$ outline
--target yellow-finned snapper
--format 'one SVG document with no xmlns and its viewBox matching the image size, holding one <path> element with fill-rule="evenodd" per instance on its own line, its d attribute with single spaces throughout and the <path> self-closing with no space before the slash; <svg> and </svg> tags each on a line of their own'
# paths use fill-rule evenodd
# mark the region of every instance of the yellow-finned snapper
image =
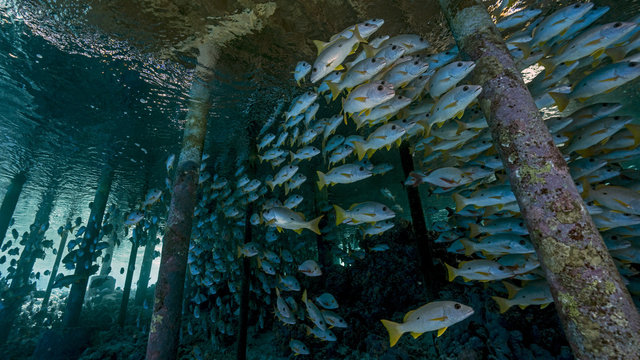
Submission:
<svg viewBox="0 0 640 360">
<path fill-rule="evenodd" d="M 260 141 L 257 146 L 259 152 L 262 148 L 266 147 L 274 141 L 276 137 L 275 135 L 271 133 L 268 133 L 264 135 L 264 136 Z"/>
<path fill-rule="evenodd" d="M 389 333 L 390 345 L 391 347 L 395 346 L 402 334 L 409 332 L 416 339 L 422 334 L 429 331 L 437 331 L 437 337 L 441 336 L 447 328 L 473 315 L 474 311 L 471 307 L 452 301 L 435 301 L 422 306 L 420 308 L 407 312 L 404 317 L 402 323 L 398 323 L 383 319 L 381 321 Z"/>
<path fill-rule="evenodd" d="M 599 151 L 608 152 L 621 149 L 632 149 L 637 147 L 640 143 L 640 125 L 632 124 L 627 124 L 624 129 L 621 130 L 612 136 L 604 145 L 600 145 L 596 151 L 597 152 Z"/>
<path fill-rule="evenodd" d="M 258 157 L 261 163 L 266 160 L 266 161 L 270 161 L 280 157 L 284 154 L 285 154 L 285 151 L 279 148 L 273 148 L 268 150 L 262 155 L 258 155 Z"/>
<path fill-rule="evenodd" d="M 623 45 L 609 48 L 604 52 L 615 62 L 624 61 L 627 54 L 639 48 L 640 48 L 640 32 L 637 32 L 629 41 L 629 42 Z"/>
<path fill-rule="evenodd" d="M 554 99 L 559 111 L 563 111 L 572 99 L 577 99 L 583 102 L 591 97 L 599 94 L 611 92 L 618 87 L 634 79 L 640 75 L 640 62 L 620 62 L 605 66 L 588 75 L 578 82 L 570 94 L 563 94 L 551 92 L 549 94 Z"/>
<path fill-rule="evenodd" d="M 561 8 L 543 19 L 533 31 L 533 40 L 528 44 L 520 44 L 519 46 L 525 52 L 525 57 L 529 57 L 532 49 L 543 45 L 553 37 L 559 34 L 561 35 L 568 30 L 570 26 L 584 16 L 587 12 L 593 8 L 593 3 L 575 3 L 575 4 Z"/>
<path fill-rule="evenodd" d="M 143 208 L 146 207 L 150 206 L 156 203 L 161 197 L 163 192 L 159 189 L 153 189 L 148 192 L 144 201 L 142 205 Z"/>
<path fill-rule="evenodd" d="M 347 328 L 348 326 L 345 320 L 341 317 L 335 313 L 329 310 L 321 310 L 321 312 L 326 322 L 329 326 L 329 328 L 337 327 L 338 328 Z"/>
<path fill-rule="evenodd" d="M 324 172 L 317 171 L 318 178 L 317 185 L 320 190 L 326 186 L 331 186 L 335 184 L 347 184 L 356 182 L 368 178 L 372 176 L 372 172 L 367 169 L 363 166 L 359 164 L 346 164 L 332 169 L 325 174 Z"/>
<path fill-rule="evenodd" d="M 288 138 L 289 134 L 287 131 L 284 131 L 279 134 L 277 139 L 273 146 L 273 148 L 279 148 L 283 145 L 284 145 L 287 138 Z"/>
<path fill-rule="evenodd" d="M 500 257 L 497 262 L 513 272 L 515 275 L 519 275 L 528 273 L 535 269 L 539 268 L 540 264 L 537 258 L 537 254 L 511 254 Z"/>
<path fill-rule="evenodd" d="M 361 36 L 358 26 L 357 26 L 351 31 L 354 35 L 348 38 L 340 37 L 334 42 L 321 49 L 317 48 L 320 52 L 313 65 L 311 72 L 310 80 L 312 83 L 316 83 L 334 70 L 343 70 L 342 62 L 357 49 L 359 42 L 366 42 Z"/>
<path fill-rule="evenodd" d="M 285 200 L 283 206 L 287 208 L 292 209 L 296 207 L 303 201 L 303 197 L 299 194 L 295 194 L 290 196 Z"/>
<path fill-rule="evenodd" d="M 332 166 L 337 163 L 341 161 L 345 161 L 346 157 L 353 153 L 354 149 L 354 148 L 348 145 L 344 144 L 340 146 L 336 149 L 336 150 L 332 152 L 329 158 L 329 165 Z"/>
<path fill-rule="evenodd" d="M 273 207 L 263 212 L 263 219 L 268 226 L 275 227 L 280 231 L 283 229 L 287 229 L 292 230 L 298 233 L 301 233 L 303 229 L 307 229 L 319 235 L 320 234 L 319 225 L 322 215 L 310 221 L 306 221 L 304 215 L 301 213 L 292 211 L 292 210 L 285 207 Z"/>
<path fill-rule="evenodd" d="M 622 105 L 618 103 L 598 103 L 578 109 L 566 117 L 572 118 L 573 120 L 569 125 L 562 130 L 563 134 L 574 132 L 597 120 L 604 118 L 614 113 L 622 108 Z"/>
<path fill-rule="evenodd" d="M 385 23 L 383 19 L 374 18 L 348 27 L 342 31 L 336 34 L 332 35 L 329 42 L 324 42 L 317 40 L 313 41 L 317 48 L 319 54 L 324 50 L 339 40 L 352 38 L 355 34 L 356 27 L 361 37 L 365 39 L 372 35 L 375 32 Z"/>
<path fill-rule="evenodd" d="M 308 127 L 312 120 L 314 120 L 319 109 L 320 105 L 318 102 L 315 102 L 307 108 L 304 114 L 304 125 Z"/>
<path fill-rule="evenodd" d="M 383 147 L 390 149 L 393 144 L 397 141 L 399 146 L 402 136 L 407 132 L 404 128 L 395 124 L 389 123 L 377 128 L 374 132 L 370 134 L 366 141 L 362 142 L 354 142 L 356 152 L 359 160 L 362 160 L 366 153 L 369 158 L 379 149 Z"/>
<path fill-rule="evenodd" d="M 175 154 L 170 154 L 167 159 L 166 162 L 166 168 L 168 174 L 174 166 L 175 158 L 176 158 Z"/>
<path fill-rule="evenodd" d="M 362 230 L 363 234 L 363 237 L 378 235 L 394 227 L 394 223 L 390 221 L 380 221 L 373 224 L 371 224 L 366 227 Z"/>
<path fill-rule="evenodd" d="M 375 81 L 360 85 L 352 90 L 346 99 L 343 100 L 343 107 L 345 123 L 346 123 L 346 114 L 357 114 L 370 112 L 372 108 L 385 102 L 391 99 L 396 95 L 392 85 L 383 81 Z"/>
<path fill-rule="evenodd" d="M 629 116 L 616 116 L 602 119 L 587 126 L 572 136 L 570 145 L 563 149 L 564 153 L 569 154 L 572 152 L 577 152 L 583 155 L 590 155 L 589 148 L 598 143 L 605 144 L 608 138 L 620 130 L 634 119 Z"/>
<path fill-rule="evenodd" d="M 384 41 L 379 47 L 383 47 L 389 44 L 395 44 L 405 48 L 405 54 L 409 55 L 425 49 L 429 46 L 429 42 L 425 39 L 419 35 L 415 34 L 400 34 L 392 37 Z"/>
<path fill-rule="evenodd" d="M 510 233 L 518 235 L 525 235 L 529 233 L 523 220 L 518 218 L 501 218 L 486 223 L 485 225 L 473 223 L 469 225 L 470 232 L 469 236 L 473 238 L 485 233 L 492 235 L 500 233 Z"/>
<path fill-rule="evenodd" d="M 345 137 L 342 135 L 335 135 L 328 140 L 323 148 L 323 156 L 327 156 L 326 155 L 327 152 L 331 152 L 336 149 L 345 142 Z M 339 121 L 342 121 L 341 117 Z"/>
<path fill-rule="evenodd" d="M 496 27 L 501 31 L 524 24 L 533 19 L 537 17 L 543 10 L 537 9 L 523 9 L 512 14 L 504 18 L 496 23 Z"/>
<path fill-rule="evenodd" d="M 144 220 L 144 212 L 137 210 L 130 213 L 125 220 L 124 223 L 125 226 L 132 226 L 138 224 L 143 218 Z"/>
<path fill-rule="evenodd" d="M 310 354 L 310 352 L 308 348 L 304 343 L 300 341 L 295 339 L 291 339 L 289 345 L 290 348 L 294 355 L 306 355 Z"/>
<path fill-rule="evenodd" d="M 615 22 L 594 27 L 582 33 L 570 41 L 563 49 L 561 53 L 540 61 L 540 64 L 545 67 L 545 71 L 549 74 L 553 72 L 557 64 L 576 61 L 584 57 L 591 56 L 597 59 L 604 53 L 605 49 L 614 43 L 635 28 L 637 24 L 629 22 Z"/>
<path fill-rule="evenodd" d="M 320 154 L 320 150 L 313 146 L 307 146 L 298 150 L 296 153 L 290 152 L 291 161 L 298 160 L 305 160 L 310 159 L 319 154 Z"/>
<path fill-rule="evenodd" d="M 617 211 L 611 210 L 603 210 L 602 213 L 596 214 L 592 216 L 594 223 L 600 231 L 604 231 L 615 228 L 622 227 L 626 227 L 635 225 L 640 224 L 640 216 L 632 214 L 626 213 L 621 213 Z"/>
<path fill-rule="evenodd" d="M 401 89 L 400 94 L 405 97 L 409 98 L 413 101 L 417 100 L 423 96 L 425 88 L 431 77 L 435 71 L 431 71 L 427 70 L 427 71 L 414 79 Z"/>
<path fill-rule="evenodd" d="M 366 59 L 356 64 L 348 70 L 340 82 L 329 82 L 327 83 L 331 91 L 333 100 L 335 100 L 343 90 L 351 91 L 351 89 L 371 79 L 389 64 L 387 62 L 383 57 L 375 57 L 373 58 Z"/>
<path fill-rule="evenodd" d="M 393 67 L 386 72 L 381 79 L 393 85 L 396 90 L 406 86 L 410 82 L 425 72 L 429 69 L 429 63 L 424 61 L 419 57 L 414 57 L 408 56 L 406 60 L 400 63 L 396 63 Z"/>
<path fill-rule="evenodd" d="M 311 128 L 304 131 L 299 140 L 299 144 L 300 146 L 304 146 L 313 143 L 319 134 L 317 130 Z"/>
<path fill-rule="evenodd" d="M 358 129 L 367 124 L 370 126 L 376 125 L 379 121 L 387 121 L 401 110 L 411 103 L 412 99 L 400 95 L 396 95 L 391 99 L 373 108 L 369 114 L 355 115 L 353 117 Z"/>
<path fill-rule="evenodd" d="M 279 277 L 279 281 L 281 286 L 283 286 L 285 290 L 290 291 L 300 291 L 300 285 L 298 281 L 295 277 L 291 275 L 288 275 L 283 278 L 284 277 Z M 293 261 L 292 257 L 288 259 L 285 256 L 283 251 L 283 259 L 285 259 L 285 261 L 290 260 L 292 260 L 287 262 L 291 262 Z"/>
<path fill-rule="evenodd" d="M 640 194 L 636 191 L 620 186 L 611 186 L 605 185 L 592 189 L 590 185 L 586 184 L 583 184 L 583 191 L 582 195 L 586 201 L 595 201 L 597 205 L 602 205 L 611 210 L 629 214 L 640 215 Z"/>
<path fill-rule="evenodd" d="M 363 50 L 358 53 L 354 60 L 346 64 L 346 68 L 350 68 L 368 57 L 367 54 L 372 54 L 376 51 L 375 49 L 379 48 L 381 43 L 390 38 L 387 34 L 383 36 L 379 36 L 371 40 L 369 40 L 367 44 L 363 44 Z M 368 47 L 371 49 L 367 50 L 364 48 Z M 403 51 L 404 53 L 404 48 Z"/>
<path fill-rule="evenodd" d="M 446 65 L 455 59 L 459 54 L 459 50 L 457 46 L 455 46 L 450 49 L 439 53 L 433 54 L 429 54 L 425 56 L 429 65 L 430 71 L 435 71 L 441 67 Z"/>
<path fill-rule="evenodd" d="M 394 44 L 387 44 L 378 48 L 373 48 L 365 44 L 363 46 L 366 53 L 369 58 L 377 57 L 385 59 L 386 63 L 389 65 L 394 63 L 404 56 L 406 50 L 404 47 Z"/>
<path fill-rule="evenodd" d="M 472 205 L 476 207 L 481 207 L 496 206 L 500 207 L 516 201 L 515 196 L 512 191 L 510 185 L 498 185 L 483 189 L 480 189 L 475 192 L 468 198 L 466 198 L 457 193 L 452 195 L 456 204 L 456 212 L 458 212 L 468 205 Z"/>
<path fill-rule="evenodd" d="M 395 213 L 390 208 L 383 204 L 371 201 L 353 204 L 347 211 L 337 205 L 333 205 L 336 212 L 336 225 L 339 225 L 343 223 L 351 225 L 357 225 L 363 223 L 373 223 L 379 221 L 387 220 L 395 217 Z"/>
<path fill-rule="evenodd" d="M 292 165 L 286 165 L 279 170 L 276 174 L 273 180 L 268 180 L 264 182 L 270 187 L 272 192 L 276 186 L 284 184 L 285 182 L 289 180 L 295 175 L 298 170 L 298 166 Z"/>
<path fill-rule="evenodd" d="M 470 240 L 462 239 L 461 241 L 465 249 L 465 255 L 468 256 L 476 252 L 481 252 L 486 257 L 495 257 L 510 254 L 533 254 L 535 251 L 531 242 L 516 234 L 504 233 L 492 235 L 483 238 L 478 242 L 474 242 Z"/>
<path fill-rule="evenodd" d="M 285 186 L 285 195 L 288 195 L 289 192 L 298 188 L 307 180 L 307 178 L 304 174 L 298 173 L 293 177 L 291 178 L 289 182 L 285 183 L 284 188 Z"/>
<path fill-rule="evenodd" d="M 456 277 L 461 276 L 465 282 L 471 281 L 472 280 L 484 282 L 503 279 L 513 277 L 514 275 L 513 271 L 497 262 L 489 260 L 473 260 L 469 261 L 466 261 L 459 263 L 459 268 L 455 268 L 445 263 L 448 273 L 448 277 L 449 281 L 453 281 Z"/>
<path fill-rule="evenodd" d="M 303 113 L 304 113 L 307 108 L 316 101 L 318 94 L 312 91 L 308 91 L 300 95 L 293 100 L 290 106 L 289 110 L 284 113 L 285 119 L 287 122 L 290 118 L 294 118 Z"/>
<path fill-rule="evenodd" d="M 298 266 L 298 271 L 301 272 L 307 276 L 311 277 L 315 277 L 323 275 L 319 265 L 313 260 L 306 260 Z"/>
<path fill-rule="evenodd" d="M 331 310 L 336 309 L 339 307 L 338 303 L 333 295 L 331 295 L 331 294 L 326 292 L 315 298 L 316 302 L 322 307 L 325 309 Z"/>
<path fill-rule="evenodd" d="M 474 70 L 476 64 L 472 61 L 457 61 L 442 67 L 436 71 L 427 84 L 427 89 L 429 93 L 434 99 L 439 97 L 457 85 L 462 80 Z"/>
<path fill-rule="evenodd" d="M 345 73 L 344 71 L 334 71 L 325 76 L 325 77 L 317 89 L 317 93 L 320 94 L 327 92 L 325 91 L 330 91 L 330 89 L 328 85 L 329 82 L 339 83 L 342 79 Z M 331 96 L 325 96 L 325 99 L 328 103 L 331 99 Z"/>
<path fill-rule="evenodd" d="M 311 68 L 311 64 L 305 61 L 299 61 L 296 66 L 294 71 L 293 72 L 294 78 L 297 84 L 300 85 L 301 80 L 303 80 L 306 75 L 310 72 Z"/>
<path fill-rule="evenodd" d="M 405 186 L 416 186 L 425 182 L 447 189 L 457 187 L 469 183 L 473 180 L 467 176 L 462 169 L 452 167 L 444 167 L 432 171 L 427 175 L 415 172 L 410 173 L 415 178 L 415 182 L 405 182 Z"/>
<path fill-rule="evenodd" d="M 496 302 L 498 304 L 500 313 L 504 313 L 512 306 L 516 305 L 523 309 L 530 305 L 541 305 L 542 310 L 554 301 L 548 284 L 546 279 L 541 279 L 530 282 L 523 288 L 516 286 L 505 281 L 503 283 L 508 292 L 508 298 L 493 296 L 492 297 Z"/>
<path fill-rule="evenodd" d="M 450 90 L 446 93 L 437 101 L 432 110 L 428 122 L 429 128 L 435 124 L 437 124 L 439 128 L 448 120 L 454 117 L 462 118 L 465 109 L 469 105 L 479 96 L 482 90 L 482 87 L 478 85 L 461 85 Z"/>
<path fill-rule="evenodd" d="M 305 326 L 307 336 L 312 334 L 317 338 L 323 341 L 325 341 L 332 342 L 337 340 L 337 338 L 333 332 L 327 328 L 327 329 L 323 330 L 316 326 L 316 327 L 312 328 L 306 325 Z"/>
</svg>

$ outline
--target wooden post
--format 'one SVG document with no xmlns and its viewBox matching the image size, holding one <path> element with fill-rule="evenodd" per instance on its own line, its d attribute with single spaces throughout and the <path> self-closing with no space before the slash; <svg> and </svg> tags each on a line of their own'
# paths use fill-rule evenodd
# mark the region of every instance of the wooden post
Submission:
<svg viewBox="0 0 640 360">
<path fill-rule="evenodd" d="M 135 263 L 137 254 L 138 246 L 140 242 L 140 237 L 143 236 L 143 230 L 139 224 L 134 230 L 132 236 L 130 256 L 129 258 L 125 283 L 123 290 L 123 296 L 121 301 L 121 305 L 118 318 L 118 323 L 120 327 L 123 327 L 126 319 L 126 314 L 132 283 L 133 274 L 135 269 Z"/>
<path fill-rule="evenodd" d="M 189 109 L 186 118 L 182 148 L 176 169 L 176 173 L 162 250 L 160 266 L 156 288 L 146 356 L 146 360 L 176 359 L 178 347 L 187 259 L 198 183 L 198 176 L 206 132 L 208 114 L 211 106 L 210 97 L 211 91 L 209 83 L 213 80 L 213 69 L 217 55 L 216 50 L 213 46 L 203 45 L 201 47 L 190 95 Z"/>
<path fill-rule="evenodd" d="M 136 290 L 136 293 L 134 303 L 139 306 L 143 305 L 145 299 L 150 278 L 151 269 L 153 260 L 153 256 L 157 242 L 156 235 L 157 237 L 157 225 L 152 224 L 148 231 L 142 263 Z"/>
<path fill-rule="evenodd" d="M 24 184 L 26 181 L 26 176 L 24 172 L 20 172 L 14 176 L 9 186 L 5 195 L 1 206 L 0 207 L 0 246 L 2 246 L 3 242 L 14 212 Z"/>
<path fill-rule="evenodd" d="M 50 276 L 44 297 L 42 301 L 40 313 L 46 313 L 48 304 L 55 280 L 66 244 L 69 232 L 73 230 L 69 219 L 63 228 L 59 245 L 57 250 L 56 257 L 54 264 L 51 271 Z"/>
<path fill-rule="evenodd" d="M 566 336 L 576 359 L 640 359 L 640 316 L 595 225 L 592 220 L 570 175 L 562 155 L 556 146 L 501 36 L 483 4 L 476 0 L 439 0 L 441 6 L 463 56 L 477 62 L 472 81 L 484 87 L 478 101 L 487 119 L 494 143 L 502 160 L 546 277 Z"/>
</svg>

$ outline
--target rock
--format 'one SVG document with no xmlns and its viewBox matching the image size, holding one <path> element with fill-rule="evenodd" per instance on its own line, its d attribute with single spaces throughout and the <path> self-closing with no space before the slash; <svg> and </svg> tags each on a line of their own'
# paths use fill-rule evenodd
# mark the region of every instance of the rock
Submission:
<svg viewBox="0 0 640 360">
<path fill-rule="evenodd" d="M 87 328 L 74 328 L 65 330 L 55 329 L 45 331 L 42 335 L 33 354 L 31 359 L 36 360 L 70 360 L 77 359 L 87 347 L 89 343 L 91 331 Z"/>
</svg>

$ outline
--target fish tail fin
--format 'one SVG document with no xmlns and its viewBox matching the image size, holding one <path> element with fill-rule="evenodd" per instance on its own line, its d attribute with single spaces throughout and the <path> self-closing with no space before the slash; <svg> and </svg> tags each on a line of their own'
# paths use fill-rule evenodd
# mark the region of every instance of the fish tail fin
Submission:
<svg viewBox="0 0 640 360">
<path fill-rule="evenodd" d="M 263 161 L 263 156 L 257 155 L 259 156 L 257 156 L 261 164 Z"/>
<path fill-rule="evenodd" d="M 480 229 L 478 224 L 473 223 L 469 225 L 470 234 L 468 235 L 472 238 L 474 238 L 480 234 Z"/>
<path fill-rule="evenodd" d="M 558 108 L 558 110 L 562 112 L 568 105 L 570 100 L 567 94 L 558 93 L 554 92 L 549 92 L 549 95 L 554 99 L 555 103 Z"/>
<path fill-rule="evenodd" d="M 336 225 L 340 225 L 346 218 L 346 211 L 339 206 L 337 205 L 333 205 L 334 208 L 336 213 Z"/>
<path fill-rule="evenodd" d="M 615 47 L 617 48 L 613 48 L 605 50 L 605 53 L 611 58 L 613 62 L 618 62 L 622 60 L 626 55 L 626 54 L 625 50 L 621 47 Z"/>
<path fill-rule="evenodd" d="M 338 86 L 338 85 L 330 81 L 327 81 L 327 84 L 330 90 L 332 96 L 332 100 L 334 100 L 340 95 L 341 91 Z"/>
<path fill-rule="evenodd" d="M 539 65 L 543 66 L 545 69 L 545 75 L 548 74 L 550 75 L 552 73 L 556 66 L 555 62 L 550 58 L 546 58 L 548 59 L 542 59 L 538 61 Z"/>
<path fill-rule="evenodd" d="M 306 304 L 307 302 L 307 290 L 305 289 L 302 296 L 302 302 Z"/>
<path fill-rule="evenodd" d="M 363 145 L 363 144 L 357 141 L 355 141 L 353 142 L 356 152 L 357 152 L 358 160 L 362 160 L 364 157 L 367 151 Z"/>
<path fill-rule="evenodd" d="M 312 220 L 307 223 L 307 228 L 312 231 L 318 235 L 321 235 L 321 233 L 319 228 L 319 224 L 324 215 L 322 215 Z"/>
<path fill-rule="evenodd" d="M 529 57 L 531 53 L 532 49 L 531 45 L 527 43 L 514 43 L 514 45 L 522 51 L 525 59 Z"/>
<path fill-rule="evenodd" d="M 401 336 L 404 332 L 401 329 L 401 324 L 387 320 L 382 319 L 381 321 L 384 326 L 385 327 L 389 334 L 390 347 L 391 347 L 395 346 Z"/>
<path fill-rule="evenodd" d="M 242 248 L 239 246 L 237 246 L 237 258 L 243 257 L 242 256 Z"/>
<path fill-rule="evenodd" d="M 292 163 L 295 159 L 295 152 L 294 154 L 291 150 L 290 153 L 291 161 Z"/>
<path fill-rule="evenodd" d="M 521 288 L 506 281 L 502 281 L 503 285 L 504 285 L 508 292 L 508 299 L 513 299 L 517 293 L 521 290 Z"/>
<path fill-rule="evenodd" d="M 453 281 L 457 276 L 457 269 L 445 263 L 446 269 L 447 267 L 448 279 L 449 281 Z"/>
<path fill-rule="evenodd" d="M 459 241 L 463 244 L 465 251 L 465 255 L 468 256 L 469 256 L 475 252 L 475 248 L 474 243 L 466 239 L 462 239 Z"/>
<path fill-rule="evenodd" d="M 288 183 L 285 183 L 284 186 L 285 191 L 285 195 L 289 195 L 288 194 L 290 190 L 289 185 L 288 187 Z"/>
<path fill-rule="evenodd" d="M 628 124 L 624 126 L 631 132 L 632 136 L 633 136 L 634 142 L 633 148 L 635 148 L 639 143 L 640 145 L 640 125 L 634 124 Z"/>
<path fill-rule="evenodd" d="M 511 306 L 510 301 L 507 299 L 501 297 L 493 296 L 492 295 L 492 299 L 495 300 L 499 307 L 499 310 L 501 314 L 507 311 Z"/>
<path fill-rule="evenodd" d="M 317 181 L 317 185 L 320 191 L 321 190 L 322 190 L 324 186 L 326 186 L 325 174 L 319 171 L 317 171 L 317 173 L 319 180 Z"/>
<path fill-rule="evenodd" d="M 456 212 L 460 212 L 465 206 L 466 208 L 466 201 L 465 203 L 466 198 L 465 198 L 458 193 L 453 194 L 453 196 L 456 206 Z"/>
<path fill-rule="evenodd" d="M 456 134 L 458 135 L 464 131 L 468 128 L 467 124 L 457 119 L 454 119 L 454 121 L 458 124 L 458 128 Z"/>
<path fill-rule="evenodd" d="M 269 186 L 271 191 L 273 191 L 275 188 L 275 183 L 274 185 L 273 181 L 265 181 L 265 183 Z"/>
<path fill-rule="evenodd" d="M 374 56 L 376 52 L 374 48 L 371 45 L 367 44 L 363 44 L 363 50 L 364 50 L 367 57 L 368 58 L 370 58 Z"/>
<path fill-rule="evenodd" d="M 318 56 L 326 47 L 328 43 L 322 42 L 324 41 L 317 40 L 313 40 L 313 42 L 316 47 L 318 52 L 317 51 Z"/>
</svg>

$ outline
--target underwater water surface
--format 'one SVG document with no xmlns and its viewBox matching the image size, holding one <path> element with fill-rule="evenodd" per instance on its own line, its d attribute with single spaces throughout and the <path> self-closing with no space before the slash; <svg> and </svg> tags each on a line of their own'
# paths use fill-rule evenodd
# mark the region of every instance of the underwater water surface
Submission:
<svg viewBox="0 0 640 360">
<path fill-rule="evenodd" d="M 237 349 L 241 312 L 247 311 L 246 359 L 574 359 L 542 269 L 484 117 L 473 82 L 476 66 L 460 53 L 438 1 L 162 1 L 0 0 L 0 198 L 8 204 L 12 189 L 19 188 L 15 211 L 0 209 L 9 226 L 0 236 L 0 352 L 8 359 L 142 359 L 147 354 L 163 240 L 168 228 L 171 200 L 182 172 L 183 135 L 199 81 L 196 69 L 210 71 L 212 80 L 204 85 L 210 102 L 206 114 L 207 129 L 198 172 L 196 201 L 189 242 L 177 357 L 181 359 L 242 359 Z M 482 1 L 497 25 L 549 129 L 637 307 L 640 303 L 640 173 L 637 168 L 640 142 L 638 59 L 640 1 L 516 1 Z M 86 271 L 91 273 L 79 323 L 69 332 L 65 324 L 69 289 L 79 283 L 78 268 L 87 257 Z M 96 189 L 109 177 L 104 214 L 98 211 Z M 205 43 L 216 49 L 215 62 L 198 63 Z M 578 2 L 587 10 L 560 13 Z M 552 30 L 538 25 L 555 16 Z M 15 186 L 20 173 L 24 175 L 24 186 Z M 426 226 L 423 233 L 415 229 L 422 220 Z"/>
</svg>

